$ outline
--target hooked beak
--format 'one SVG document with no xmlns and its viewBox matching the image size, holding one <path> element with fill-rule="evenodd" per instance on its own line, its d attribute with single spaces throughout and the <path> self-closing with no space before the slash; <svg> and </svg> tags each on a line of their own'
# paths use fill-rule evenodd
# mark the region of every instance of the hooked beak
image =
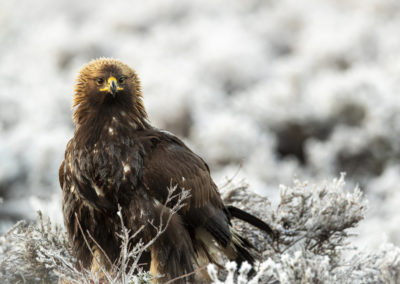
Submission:
<svg viewBox="0 0 400 284">
<path fill-rule="evenodd" d="M 108 78 L 107 83 L 108 83 L 107 86 L 99 90 L 103 92 L 108 92 L 115 98 L 117 92 L 121 90 L 123 90 L 123 88 L 118 86 L 117 81 L 115 77 L 112 76 Z"/>
<path fill-rule="evenodd" d="M 109 84 L 109 88 L 110 92 L 114 98 L 115 98 L 115 97 L 117 90 L 117 85 L 116 80 L 111 80 Z"/>
</svg>

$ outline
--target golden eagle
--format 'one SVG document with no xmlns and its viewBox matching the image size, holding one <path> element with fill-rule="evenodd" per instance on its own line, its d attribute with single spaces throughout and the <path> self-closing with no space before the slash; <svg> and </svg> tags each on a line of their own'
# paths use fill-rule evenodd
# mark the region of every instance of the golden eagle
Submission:
<svg viewBox="0 0 400 284">
<path fill-rule="evenodd" d="M 169 186 L 190 190 L 190 197 L 184 207 L 171 217 L 169 224 L 161 235 L 152 245 L 149 252 L 142 256 L 141 263 L 147 264 L 151 272 L 162 276 L 161 281 L 175 278 L 193 271 L 200 262 L 201 257 L 210 262 L 214 262 L 212 248 L 217 248 L 233 260 L 239 263 L 246 261 L 253 263 L 255 259 L 251 244 L 232 229 L 230 220 L 233 216 L 244 220 L 265 231 L 271 233 L 271 229 L 259 219 L 237 208 L 224 206 L 217 188 L 211 177 L 207 164 L 174 135 L 150 125 L 142 100 L 141 84 L 135 71 L 125 64 L 117 60 L 102 58 L 90 62 L 82 68 L 78 76 L 73 101 L 74 112 L 73 117 L 76 128 L 74 136 L 67 145 L 65 156 L 59 171 L 59 179 L 63 194 L 63 212 L 65 224 L 78 260 L 83 267 L 87 268 L 93 265 L 93 251 L 97 252 L 101 259 L 106 259 L 113 263 L 119 258 L 121 239 L 117 236 L 121 229 L 121 223 L 118 214 L 119 208 L 125 225 L 133 232 L 142 229 L 132 242 L 147 242 L 154 238 L 156 231 L 148 222 L 159 220 L 161 212 L 171 210 L 165 205 Z M 185 283 L 189 278 L 180 278 L 178 282 Z M 103 261 L 105 266 L 111 264 Z"/>
</svg>

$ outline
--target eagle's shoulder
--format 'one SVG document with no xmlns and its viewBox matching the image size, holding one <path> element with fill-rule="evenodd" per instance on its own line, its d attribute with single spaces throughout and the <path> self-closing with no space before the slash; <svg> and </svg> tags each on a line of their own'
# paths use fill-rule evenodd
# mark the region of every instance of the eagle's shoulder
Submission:
<svg viewBox="0 0 400 284">
<path fill-rule="evenodd" d="M 215 206 L 219 207 L 223 206 L 217 187 L 211 178 L 209 168 L 202 158 L 193 152 L 184 142 L 174 135 L 166 131 L 155 129 L 150 130 L 152 131 L 147 131 L 141 135 L 145 145 L 146 153 L 143 162 L 143 170 L 142 181 L 146 188 L 152 192 L 157 197 L 163 201 L 167 193 L 167 187 L 178 185 L 177 186 L 191 191 L 191 200 L 190 205 L 198 208 L 203 206 L 210 202 Z"/>
</svg>

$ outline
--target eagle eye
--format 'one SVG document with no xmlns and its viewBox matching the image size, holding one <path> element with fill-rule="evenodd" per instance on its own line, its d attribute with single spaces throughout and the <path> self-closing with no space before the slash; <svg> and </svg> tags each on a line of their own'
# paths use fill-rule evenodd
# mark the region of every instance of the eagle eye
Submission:
<svg viewBox="0 0 400 284">
<path fill-rule="evenodd" d="M 125 76 L 121 76 L 118 80 L 118 82 L 122 84 L 123 82 L 124 84 L 124 81 L 128 78 Z"/>
<path fill-rule="evenodd" d="M 104 78 L 96 78 L 96 81 L 98 85 L 102 85 L 104 82 Z"/>
</svg>

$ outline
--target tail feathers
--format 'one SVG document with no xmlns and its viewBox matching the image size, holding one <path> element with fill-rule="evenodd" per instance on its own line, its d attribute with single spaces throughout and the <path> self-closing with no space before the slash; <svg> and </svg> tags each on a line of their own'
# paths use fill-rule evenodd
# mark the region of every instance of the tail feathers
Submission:
<svg viewBox="0 0 400 284">
<path fill-rule="evenodd" d="M 239 267 L 240 266 L 242 262 L 246 261 L 250 264 L 253 265 L 255 261 L 256 256 L 254 253 L 255 249 L 253 245 L 246 239 L 241 236 L 237 233 L 235 232 L 233 228 L 231 228 L 232 236 L 232 241 L 231 245 L 233 246 L 233 250 L 235 251 L 235 260 Z"/>
<path fill-rule="evenodd" d="M 274 231 L 272 230 L 270 226 L 260 219 L 250 214 L 245 211 L 233 206 L 226 206 L 227 209 L 231 215 L 233 217 L 237 218 L 250 224 L 263 231 L 272 236 L 274 235 Z"/>
<path fill-rule="evenodd" d="M 243 262 L 246 261 L 251 264 L 255 263 L 256 255 L 256 251 L 254 247 L 248 240 L 243 237 L 231 227 L 229 229 L 231 237 L 230 242 L 227 244 L 225 246 L 216 239 L 208 231 L 203 228 L 196 229 L 196 249 L 198 257 L 198 264 L 203 264 L 205 258 L 209 262 L 213 263 L 219 266 L 219 267 L 223 267 L 223 265 L 219 263 L 219 259 L 218 255 L 220 251 L 221 252 L 226 255 L 227 258 L 232 261 L 236 261 L 239 265 Z M 213 242 L 213 238 L 218 242 Z"/>
</svg>

